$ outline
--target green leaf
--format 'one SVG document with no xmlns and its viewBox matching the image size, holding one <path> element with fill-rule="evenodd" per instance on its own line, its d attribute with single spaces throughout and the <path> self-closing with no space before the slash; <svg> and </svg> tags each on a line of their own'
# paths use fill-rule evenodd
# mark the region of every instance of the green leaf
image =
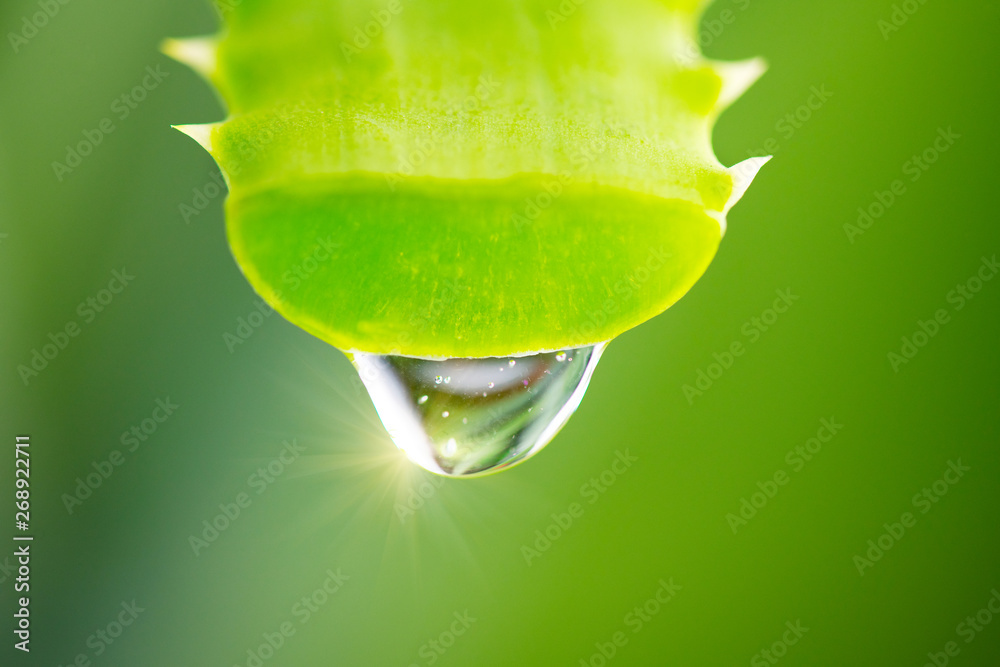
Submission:
<svg viewBox="0 0 1000 667">
<path fill-rule="evenodd" d="M 230 107 L 226 123 L 181 127 L 209 149 L 228 180 L 227 229 L 234 255 L 254 288 L 290 321 L 343 350 L 427 357 L 486 357 L 577 347 L 608 340 L 660 313 L 682 297 L 707 268 L 725 231 L 725 216 L 764 161 L 759 158 L 726 170 L 711 151 L 710 134 L 717 115 L 764 71 L 760 60 L 725 65 L 702 60 L 694 40 L 700 3 L 682 0 L 597 0 L 557 2 L 518 0 L 471 3 L 454 0 L 245 0 L 230 12 L 220 37 L 169 42 L 165 50 L 207 75 Z"/>
</svg>

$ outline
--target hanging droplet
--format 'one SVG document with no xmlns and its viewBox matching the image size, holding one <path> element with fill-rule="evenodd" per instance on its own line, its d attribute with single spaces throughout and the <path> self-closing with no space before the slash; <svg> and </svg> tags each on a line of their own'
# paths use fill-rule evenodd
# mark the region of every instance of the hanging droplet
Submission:
<svg viewBox="0 0 1000 667">
<path fill-rule="evenodd" d="M 571 357 L 564 352 L 537 354 L 504 361 L 493 358 L 431 360 L 387 355 L 353 354 L 353 361 L 390 436 L 412 461 L 432 472 L 452 476 L 472 476 L 503 469 L 529 458 L 543 448 L 560 430 L 579 405 L 606 344 L 575 349 Z"/>
</svg>

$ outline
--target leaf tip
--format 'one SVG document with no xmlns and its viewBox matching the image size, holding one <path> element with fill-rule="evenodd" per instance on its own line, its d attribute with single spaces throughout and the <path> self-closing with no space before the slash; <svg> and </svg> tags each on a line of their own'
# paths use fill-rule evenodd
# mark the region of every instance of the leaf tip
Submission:
<svg viewBox="0 0 1000 667">
<path fill-rule="evenodd" d="M 725 214 L 741 199 L 756 177 L 762 167 L 771 160 L 773 156 L 761 156 L 749 158 L 735 165 L 728 170 L 733 179 L 733 188 L 731 196 L 724 209 Z"/>
<path fill-rule="evenodd" d="M 215 73 L 217 66 L 217 40 L 213 37 L 195 37 L 197 38 L 173 39 L 166 39 L 161 43 L 160 50 L 168 56 L 190 67 L 204 77 L 209 78 Z"/>
<path fill-rule="evenodd" d="M 746 60 L 733 62 L 719 62 L 715 63 L 716 70 L 722 80 L 722 84 L 716 108 L 720 112 L 729 106 L 745 93 L 767 70 L 767 63 L 764 58 L 759 57 Z"/>
<path fill-rule="evenodd" d="M 705 213 L 720 223 L 720 235 L 724 237 L 727 230 L 727 214 L 742 198 L 763 166 L 774 156 L 762 156 L 760 157 L 753 157 L 736 164 L 727 170 L 733 181 L 731 194 L 722 211 L 714 211 L 706 209 Z"/>
<path fill-rule="evenodd" d="M 212 152 L 212 132 L 219 123 L 209 123 L 205 124 L 172 125 L 173 128 L 192 138 L 200 144 L 204 149 L 210 153 Z"/>
</svg>

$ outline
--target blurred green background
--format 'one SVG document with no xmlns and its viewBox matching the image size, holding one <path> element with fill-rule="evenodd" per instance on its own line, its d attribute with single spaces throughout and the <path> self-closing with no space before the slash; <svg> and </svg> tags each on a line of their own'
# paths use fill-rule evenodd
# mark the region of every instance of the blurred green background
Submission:
<svg viewBox="0 0 1000 667">
<path fill-rule="evenodd" d="M 3 373 L 1 498 L 13 497 L 13 436 L 32 437 L 32 653 L 13 651 L 12 541 L 0 551 L 4 665 L 206 666 L 211 665 L 875 665 L 1000 664 L 1000 621 L 987 606 L 1000 581 L 999 280 L 975 283 L 984 260 L 1000 254 L 1000 222 L 996 210 L 998 5 L 968 0 L 899 3 L 899 29 L 886 33 L 893 2 L 805 3 L 773 0 L 718 0 L 704 16 L 702 44 L 714 58 L 767 57 L 771 70 L 720 121 L 713 140 L 724 165 L 770 151 L 776 155 L 736 210 L 717 260 L 691 293 L 667 313 L 621 337 L 608 349 L 580 411 L 544 453 L 512 471 L 476 481 L 440 481 L 414 468 L 395 450 L 343 355 L 273 315 L 231 351 L 224 338 L 255 310 L 255 298 L 226 249 L 220 195 L 195 202 L 218 173 L 208 154 L 169 125 L 220 120 L 225 112 L 198 76 L 157 52 L 164 37 L 210 33 L 218 21 L 203 1 L 70 0 L 25 44 L 10 39 L 39 8 L 34 1 L 6 0 L 0 8 L 0 252 Z M 51 166 L 106 117 L 116 128 L 61 181 Z M 70 321 L 81 329 L 37 377 L 18 373 Z M 118 450 L 121 464 L 70 512 L 64 498 Z M 907 364 L 889 360 L 941 308 L 947 320 Z M 167 74 L 124 119 L 114 101 L 144 79 L 147 66 Z M 824 418 L 843 426 L 808 462 L 793 452 L 816 435 Z M 135 278 L 99 312 L 87 306 L 122 269 Z M 896 200 L 860 234 L 850 231 L 862 207 L 876 214 L 898 178 Z M 588 480 L 610 478 L 617 451 L 638 459 L 600 493 Z M 768 313 L 779 289 L 799 298 L 775 322 Z M 725 369 L 710 366 L 738 340 L 746 350 Z M 4 501 L 0 537 L 14 535 L 13 506 Z M 554 523 L 575 502 L 584 512 L 565 530 Z M 225 528 L 204 545 L 191 544 L 212 520 Z M 886 534 L 904 512 L 915 518 L 898 539 Z M 670 580 L 679 588 L 662 608 L 654 596 Z M 240 498 L 245 502 L 237 519 L 218 519 L 221 511 Z M 718 376 L 700 396 L 692 393 L 701 372 Z M 276 466 L 287 440 L 303 450 Z M 179 406 L 160 424 L 157 400 Z M 950 461 L 969 469 L 941 483 Z M 341 580 L 335 593 L 322 592 L 330 571 Z M 122 435 L 145 424 L 145 442 Z M 183 204 L 205 208 L 185 221 Z M 934 144 L 949 129 L 960 138 Z M 954 291 L 981 288 L 970 300 Z"/>
</svg>

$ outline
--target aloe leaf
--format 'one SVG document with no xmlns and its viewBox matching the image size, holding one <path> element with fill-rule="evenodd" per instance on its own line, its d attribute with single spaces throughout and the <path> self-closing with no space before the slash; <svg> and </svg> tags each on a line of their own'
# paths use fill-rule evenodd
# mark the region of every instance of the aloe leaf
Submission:
<svg viewBox="0 0 1000 667">
<path fill-rule="evenodd" d="M 725 217 L 764 161 L 756 159 L 727 170 L 714 156 L 709 138 L 717 115 L 763 72 L 762 62 L 714 63 L 702 58 L 693 39 L 702 3 L 680 0 L 495 1 L 474 3 L 456 0 L 245 0 L 230 11 L 219 36 L 169 42 L 164 50 L 200 71 L 214 84 L 230 110 L 225 123 L 180 127 L 212 152 L 229 184 L 227 231 L 234 256 L 253 287 L 288 320 L 345 351 L 435 358 L 505 356 L 591 345 L 612 338 L 662 312 L 685 294 L 707 268 L 725 231 Z"/>
</svg>

